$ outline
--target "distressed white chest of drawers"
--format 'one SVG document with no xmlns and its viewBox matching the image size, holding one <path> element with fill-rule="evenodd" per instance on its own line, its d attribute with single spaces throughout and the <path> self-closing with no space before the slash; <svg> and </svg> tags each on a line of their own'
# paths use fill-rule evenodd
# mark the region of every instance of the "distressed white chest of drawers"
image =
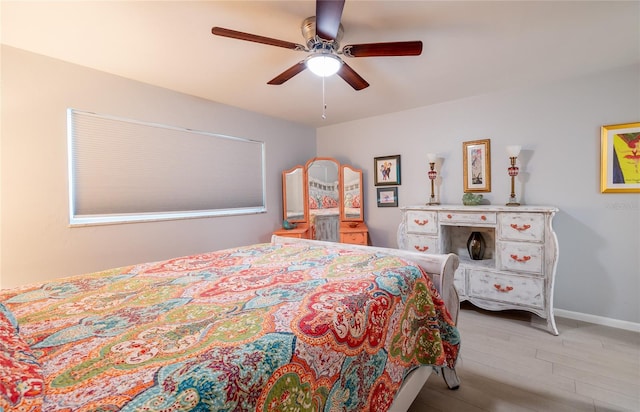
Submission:
<svg viewBox="0 0 640 412">
<path fill-rule="evenodd" d="M 398 248 L 429 253 L 456 253 L 461 261 L 455 276 L 455 285 L 461 301 L 468 300 L 478 307 L 489 310 L 519 309 L 531 312 L 546 320 L 546 329 L 554 335 L 558 334 L 553 312 L 553 289 L 559 251 L 557 237 L 552 226 L 552 220 L 558 208 L 545 206 L 473 206 L 442 205 L 438 206 L 411 206 L 402 208 L 402 219 L 397 232 Z M 480 232 L 485 242 L 484 258 L 478 260 L 472 260 L 467 249 L 467 240 L 472 232 Z"/>
</svg>

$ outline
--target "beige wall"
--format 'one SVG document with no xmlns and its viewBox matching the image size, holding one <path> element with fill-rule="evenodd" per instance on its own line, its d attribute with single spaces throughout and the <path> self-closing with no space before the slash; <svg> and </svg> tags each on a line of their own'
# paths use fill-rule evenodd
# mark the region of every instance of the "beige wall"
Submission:
<svg viewBox="0 0 640 412">
<path fill-rule="evenodd" d="M 545 85 L 525 85 L 519 89 L 494 93 L 318 129 L 318 156 L 333 156 L 365 169 L 365 215 L 374 246 L 396 247 L 396 230 L 401 217 L 399 208 L 377 208 L 372 170 L 374 156 L 401 154 L 401 184 L 398 189 L 400 206 L 426 203 L 430 194 L 426 153 L 433 152 L 439 155 L 440 180 L 437 189 L 443 203 L 460 204 L 463 193 L 462 166 L 462 141 L 491 138 L 492 192 L 484 195 L 493 204 L 505 204 L 510 192 L 510 182 L 507 174 L 508 160 L 505 146 L 519 143 L 524 147 L 519 160 L 520 172 L 516 189 L 524 204 L 557 206 L 560 210 L 554 221 L 559 241 L 560 254 L 556 281 L 555 306 L 563 310 L 640 324 L 640 194 L 600 194 L 600 125 L 640 122 L 640 67 L 634 66 Z"/>
<path fill-rule="evenodd" d="M 509 193 L 505 145 L 523 144 L 517 190 L 525 204 L 548 204 L 561 208 L 554 222 L 561 246 L 554 305 L 560 309 L 640 324 L 640 195 L 599 193 L 599 131 L 600 125 L 640 121 L 640 67 L 630 67 L 547 85 L 529 85 L 510 90 L 322 128 L 315 131 L 309 128 L 165 90 L 4 46 L 2 52 L 0 175 L 0 286 L 5 287 L 125 265 L 267 240 L 281 220 L 281 170 L 303 162 L 314 155 L 331 156 L 365 170 L 365 215 L 374 245 L 394 247 L 400 212 L 398 208 L 376 208 L 372 169 L 374 156 L 402 154 L 402 183 L 399 187 L 400 206 L 425 203 L 429 195 L 426 152 L 436 152 L 440 156 L 438 192 L 443 203 L 460 203 L 462 195 L 462 141 L 490 138 L 492 146 L 492 192 L 484 196 L 494 204 L 503 204 Z M 267 152 L 267 214 L 82 228 L 68 228 L 65 112 L 68 107 L 264 140 Z"/>
<path fill-rule="evenodd" d="M 316 146 L 314 129 L 166 90 L 9 47 L 3 45 L 1 53 L 1 95 L 2 99 L 0 169 L 1 186 L 0 251 L 0 287 L 7 287 L 64 276 L 247 244 L 269 241 L 271 232 L 281 225 L 281 171 L 303 162 L 315 155 Z M 70 228 L 68 222 L 66 111 L 68 107 L 140 120 L 266 141 L 267 213 L 234 217 L 222 217 L 117 225 Z"/>
</svg>

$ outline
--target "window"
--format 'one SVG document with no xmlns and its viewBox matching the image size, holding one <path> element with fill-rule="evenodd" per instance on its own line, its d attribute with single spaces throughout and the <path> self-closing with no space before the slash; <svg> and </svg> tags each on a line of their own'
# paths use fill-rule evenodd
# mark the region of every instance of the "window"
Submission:
<svg viewBox="0 0 640 412">
<path fill-rule="evenodd" d="M 68 124 L 70 225 L 86 225 L 200 217 L 265 212 L 264 142 L 157 124 L 68 109 Z"/>
</svg>

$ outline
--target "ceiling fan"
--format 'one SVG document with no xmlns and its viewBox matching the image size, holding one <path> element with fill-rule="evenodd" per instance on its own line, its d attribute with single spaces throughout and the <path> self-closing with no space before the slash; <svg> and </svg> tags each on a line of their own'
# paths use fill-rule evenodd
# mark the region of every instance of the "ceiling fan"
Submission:
<svg viewBox="0 0 640 412">
<path fill-rule="evenodd" d="M 225 37 L 254 42 L 310 53 L 308 57 L 289 68 L 267 83 L 273 85 L 279 85 L 289 80 L 307 68 L 319 76 L 325 77 L 336 73 L 356 90 L 362 90 L 370 84 L 344 62 L 340 55 L 351 57 L 402 56 L 416 56 L 422 53 L 422 41 L 414 41 L 356 44 L 344 46 L 340 51 L 340 44 L 344 31 L 341 21 L 345 0 L 316 0 L 316 15 L 305 19 L 302 24 L 302 33 L 307 46 L 295 43 L 219 27 L 212 27 L 212 34 Z"/>
</svg>

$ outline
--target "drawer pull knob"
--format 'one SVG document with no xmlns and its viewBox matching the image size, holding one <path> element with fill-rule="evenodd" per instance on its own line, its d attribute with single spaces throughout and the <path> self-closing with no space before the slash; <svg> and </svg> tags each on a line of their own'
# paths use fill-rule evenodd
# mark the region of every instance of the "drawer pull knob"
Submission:
<svg viewBox="0 0 640 412">
<path fill-rule="evenodd" d="M 520 258 L 518 255 L 513 254 L 509 256 L 514 260 L 518 262 L 526 262 L 530 260 L 532 256 L 528 256 L 526 255 Z"/>
<path fill-rule="evenodd" d="M 422 226 L 426 225 L 429 221 L 426 219 L 422 220 L 414 219 L 414 222 L 419 225 Z"/>
<path fill-rule="evenodd" d="M 487 219 L 488 218 L 484 215 L 482 215 L 481 218 L 481 220 L 486 221 Z"/>
<path fill-rule="evenodd" d="M 419 251 L 422 252 L 424 252 L 428 250 L 430 248 L 427 246 L 421 246 L 415 245 L 414 248 Z"/>
<path fill-rule="evenodd" d="M 504 287 L 500 284 L 494 284 L 494 288 L 500 292 L 507 293 L 505 292 L 509 292 L 513 290 L 513 287 L 511 286 L 506 286 Z"/>
<path fill-rule="evenodd" d="M 525 224 L 521 226 L 519 226 L 516 224 L 511 224 L 510 226 L 514 229 L 521 232 L 524 231 L 528 230 L 531 226 L 532 225 Z"/>
<path fill-rule="evenodd" d="M 453 215 L 449 214 L 448 213 L 447 218 L 451 219 L 453 217 L 451 216 Z"/>
</svg>

